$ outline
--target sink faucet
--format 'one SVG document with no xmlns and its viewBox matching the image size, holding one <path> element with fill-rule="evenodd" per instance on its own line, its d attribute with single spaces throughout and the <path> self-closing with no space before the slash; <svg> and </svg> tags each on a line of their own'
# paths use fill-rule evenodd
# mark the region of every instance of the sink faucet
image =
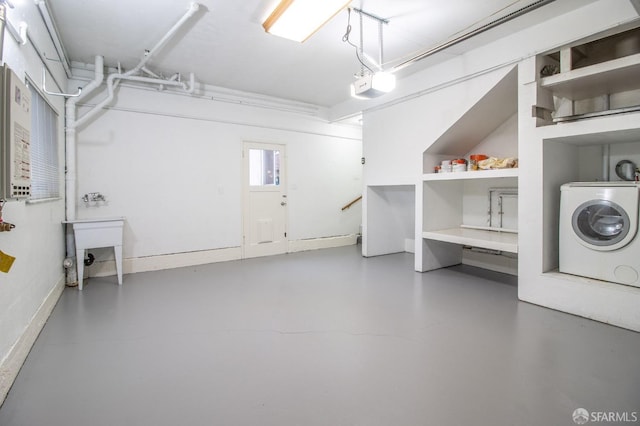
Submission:
<svg viewBox="0 0 640 426">
<path fill-rule="evenodd" d="M 90 202 L 106 201 L 106 198 L 101 193 L 97 192 L 90 192 L 92 193 L 85 194 L 82 198 L 82 200 L 86 203 Z"/>
</svg>

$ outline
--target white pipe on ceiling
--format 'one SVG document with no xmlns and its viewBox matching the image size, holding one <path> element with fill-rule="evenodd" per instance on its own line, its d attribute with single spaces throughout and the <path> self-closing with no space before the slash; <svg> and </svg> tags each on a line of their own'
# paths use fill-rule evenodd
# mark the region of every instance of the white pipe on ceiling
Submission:
<svg viewBox="0 0 640 426">
<path fill-rule="evenodd" d="M 146 63 L 173 37 L 185 23 L 190 18 L 199 10 L 201 4 L 195 3 L 191 3 L 189 9 L 183 16 L 150 51 L 146 52 L 141 61 L 132 69 L 124 73 L 121 72 L 110 74 L 107 79 L 107 97 L 89 111 L 83 116 L 77 119 L 75 123 L 76 127 L 81 126 L 97 114 L 115 98 L 115 89 L 121 80 L 130 80 L 153 84 L 177 86 L 181 86 L 184 91 L 191 94 L 195 89 L 195 83 L 193 73 L 191 76 L 190 87 L 183 83 L 178 83 L 159 78 L 152 78 L 137 76 L 142 72 L 151 73 L 146 67 Z"/>
<path fill-rule="evenodd" d="M 107 96 L 99 103 L 81 117 L 76 120 L 76 126 L 81 126 L 96 115 L 114 99 L 115 95 L 115 90 L 121 80 L 126 80 L 135 81 L 163 86 L 177 86 L 182 88 L 185 93 L 192 94 L 195 90 L 195 77 L 193 73 L 190 73 L 190 84 L 188 85 L 184 82 L 139 76 L 116 73 L 112 73 L 107 78 Z"/>
<path fill-rule="evenodd" d="M 168 42 L 188 19 L 189 19 L 201 8 L 199 3 L 194 2 L 190 4 L 188 11 L 185 14 L 165 35 L 143 58 L 137 66 L 124 74 L 129 75 L 137 74 L 146 64 L 151 58 L 155 54 L 165 46 Z"/>
</svg>

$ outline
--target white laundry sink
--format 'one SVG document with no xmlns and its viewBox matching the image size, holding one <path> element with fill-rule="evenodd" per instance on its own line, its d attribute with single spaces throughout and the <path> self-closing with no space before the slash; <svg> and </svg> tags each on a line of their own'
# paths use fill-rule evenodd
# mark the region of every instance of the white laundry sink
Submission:
<svg viewBox="0 0 640 426">
<path fill-rule="evenodd" d="M 86 249 L 110 247 L 114 247 L 118 284 L 122 285 L 122 248 L 124 217 L 113 217 L 109 218 L 79 219 L 63 222 L 72 225 L 74 232 L 76 251 L 76 259 L 78 279 L 78 286 L 81 291 L 83 287 L 84 259 L 84 253 Z"/>
</svg>

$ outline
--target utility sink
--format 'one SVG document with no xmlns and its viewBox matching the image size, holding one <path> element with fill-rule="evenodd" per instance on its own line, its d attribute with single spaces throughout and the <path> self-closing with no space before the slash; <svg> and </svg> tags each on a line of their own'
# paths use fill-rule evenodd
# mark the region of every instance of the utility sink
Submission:
<svg viewBox="0 0 640 426">
<path fill-rule="evenodd" d="M 77 272 L 78 276 L 78 286 L 79 290 L 83 290 L 84 255 L 86 249 L 96 248 L 113 247 L 115 256 L 118 284 L 122 286 L 122 248 L 124 217 L 112 217 L 110 218 L 80 219 L 62 222 L 72 225 L 75 239 Z"/>
</svg>

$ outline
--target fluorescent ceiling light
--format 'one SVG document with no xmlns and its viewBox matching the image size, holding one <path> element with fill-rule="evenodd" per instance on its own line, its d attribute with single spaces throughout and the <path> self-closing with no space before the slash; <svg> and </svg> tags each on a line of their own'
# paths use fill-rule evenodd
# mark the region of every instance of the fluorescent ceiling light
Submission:
<svg viewBox="0 0 640 426">
<path fill-rule="evenodd" d="M 349 5 L 350 1 L 340 0 L 281 0 L 271 14 L 263 24 L 264 30 L 271 34 L 300 42 L 304 42 L 332 18 Z"/>
</svg>

